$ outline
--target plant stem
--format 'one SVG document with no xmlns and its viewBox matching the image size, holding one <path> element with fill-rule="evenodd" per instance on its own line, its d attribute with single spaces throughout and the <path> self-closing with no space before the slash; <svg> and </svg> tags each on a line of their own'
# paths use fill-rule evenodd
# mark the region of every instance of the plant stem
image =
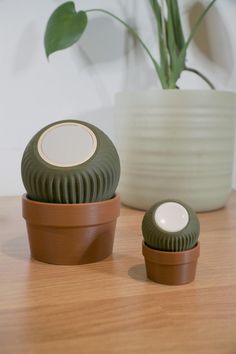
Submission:
<svg viewBox="0 0 236 354">
<path fill-rule="evenodd" d="M 148 48 L 143 41 L 139 36 L 137 32 L 124 21 L 117 16 L 106 10 L 100 9 L 90 9 L 85 11 L 86 13 L 93 12 L 99 12 L 104 13 L 112 17 L 125 26 L 129 31 L 139 42 L 148 55 L 152 62 L 154 66 L 159 78 L 163 88 L 167 88 L 167 84 L 165 80 L 165 78 L 161 71 L 161 69 L 159 65 L 153 56 Z"/>
<path fill-rule="evenodd" d="M 215 90 L 215 87 L 207 77 L 197 70 L 193 68 L 185 67 L 184 70 L 190 72 L 194 73 L 203 79 L 211 88 L 211 89 Z"/>
<path fill-rule="evenodd" d="M 164 1 L 162 0 L 161 1 L 161 8 L 160 6 L 161 12 L 161 27 L 162 25 L 163 38 L 164 46 L 167 52 L 168 52 L 167 39 L 166 29 L 165 22 L 165 18 L 164 9 L 165 9 L 164 5 Z"/>
<path fill-rule="evenodd" d="M 194 25 L 188 38 L 181 50 L 177 60 L 175 64 L 175 68 L 176 68 L 172 73 L 172 75 L 170 79 L 170 85 L 174 85 L 177 81 L 182 71 L 185 70 L 185 64 L 186 52 L 190 43 L 196 32 L 197 31 L 200 24 L 206 15 L 207 13 L 216 1 L 217 0 L 212 0 L 206 8 L 198 18 Z M 204 80 L 206 79 L 204 75 L 200 74 L 201 76 Z M 212 85 L 214 87 L 209 81 L 207 78 L 207 80 L 208 84 Z M 199 75 L 198 72 L 197 75 Z"/>
<path fill-rule="evenodd" d="M 164 0 L 161 0 L 161 4 L 160 8 L 161 12 L 161 22 L 163 37 L 163 44 L 166 57 L 167 61 L 167 73 L 166 73 L 168 81 L 169 83 L 170 71 L 170 56 L 167 41 L 167 35 L 165 19 L 165 7 Z"/>
</svg>

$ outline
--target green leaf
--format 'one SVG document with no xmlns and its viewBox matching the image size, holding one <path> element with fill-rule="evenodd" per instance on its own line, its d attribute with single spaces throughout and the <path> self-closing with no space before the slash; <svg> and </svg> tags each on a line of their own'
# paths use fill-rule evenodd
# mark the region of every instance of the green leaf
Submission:
<svg viewBox="0 0 236 354">
<path fill-rule="evenodd" d="M 177 59 L 177 46 L 175 40 L 175 34 L 174 21 L 173 17 L 171 1 L 174 1 L 172 0 L 166 0 L 167 7 L 168 11 L 167 22 L 167 40 L 170 57 L 170 65 L 171 69 L 173 69 L 175 65 L 175 63 Z"/>
<path fill-rule="evenodd" d="M 48 21 L 45 33 L 44 40 L 44 45 L 47 57 L 48 57 L 53 53 L 60 50 L 67 48 L 71 46 L 78 41 L 86 28 L 87 24 L 87 14 L 83 11 L 76 12 L 75 5 L 73 2 L 66 2 L 57 8 L 52 14 Z"/>
<path fill-rule="evenodd" d="M 163 78 L 163 83 L 165 80 L 165 84 L 162 83 L 163 88 L 167 88 L 168 87 L 169 75 L 169 65 L 170 57 L 168 49 L 167 40 L 167 22 L 163 15 L 161 7 L 158 1 L 156 0 L 149 0 L 151 6 L 156 20 L 158 37 L 159 46 L 160 60 L 160 68 Z"/>
<path fill-rule="evenodd" d="M 184 69 L 185 65 L 186 52 L 192 39 L 194 36 L 202 21 L 205 17 L 207 13 L 216 1 L 217 0 L 212 0 L 203 12 L 199 17 L 194 25 L 190 34 L 181 51 L 175 64 L 175 67 L 171 75 L 170 82 L 170 87 L 174 87 L 181 74 L 181 73 Z"/>
<path fill-rule="evenodd" d="M 163 67 L 165 73 L 167 72 L 167 68 L 168 62 L 167 54 L 165 49 L 164 42 L 162 27 L 162 22 L 161 11 L 159 3 L 158 4 L 157 0 L 149 0 L 151 6 L 156 20 L 157 26 L 158 39 L 159 43 L 159 47 L 161 63 L 161 67 Z"/>
<path fill-rule="evenodd" d="M 184 45 L 185 43 L 181 20 L 178 3 L 178 0 L 172 0 L 170 1 L 169 2 L 170 8 L 172 20 L 173 20 L 174 33 L 175 37 L 175 41 L 178 51 L 180 51 Z"/>
</svg>

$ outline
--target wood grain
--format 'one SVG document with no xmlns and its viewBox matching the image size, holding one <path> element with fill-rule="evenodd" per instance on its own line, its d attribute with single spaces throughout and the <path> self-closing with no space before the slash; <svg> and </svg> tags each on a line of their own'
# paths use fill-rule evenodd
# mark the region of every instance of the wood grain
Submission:
<svg viewBox="0 0 236 354">
<path fill-rule="evenodd" d="M 236 354 L 236 193 L 234 193 L 226 209 L 199 215 L 201 223 L 201 251 L 196 280 L 192 284 L 176 287 L 160 285 L 147 281 L 141 249 L 141 223 L 143 212 L 123 207 L 118 223 L 113 256 L 100 263 L 80 266 L 57 266 L 44 264 L 30 259 L 25 226 L 21 214 L 20 198 L 0 198 L 0 354 L 7 354 L 83 354 L 98 353 L 111 354 L 115 353 L 132 354 L 170 353 L 175 354 Z"/>
</svg>

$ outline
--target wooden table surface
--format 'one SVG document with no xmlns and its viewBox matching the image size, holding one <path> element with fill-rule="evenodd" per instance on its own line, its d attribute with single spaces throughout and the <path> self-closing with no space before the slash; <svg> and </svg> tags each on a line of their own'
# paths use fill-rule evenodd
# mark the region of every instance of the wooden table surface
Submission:
<svg viewBox="0 0 236 354">
<path fill-rule="evenodd" d="M 187 285 L 174 287 L 157 284 L 147 280 L 141 250 L 141 233 L 140 228 L 143 212 L 123 207 L 118 223 L 113 256 L 99 263 L 80 266 L 54 266 L 31 260 L 28 246 L 25 226 L 21 214 L 20 198 L 0 198 L 0 354 L 7 354 L 82 354 L 86 353 L 111 354 L 115 353 L 132 354 L 170 353 L 175 354 L 236 354 L 236 193 L 234 193 L 226 209 L 199 215 L 201 223 L 201 253 L 195 282 Z"/>
</svg>

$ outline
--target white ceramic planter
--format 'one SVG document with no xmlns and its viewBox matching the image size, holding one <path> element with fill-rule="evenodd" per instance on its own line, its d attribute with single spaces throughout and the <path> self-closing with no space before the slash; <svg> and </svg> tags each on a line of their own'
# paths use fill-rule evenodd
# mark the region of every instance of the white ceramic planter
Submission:
<svg viewBox="0 0 236 354">
<path fill-rule="evenodd" d="M 124 204 L 141 209 L 147 209 L 153 204 L 163 199 L 171 198 L 179 199 L 188 204 L 197 211 L 207 211 L 223 207 L 226 203 L 231 191 L 234 148 L 234 123 L 236 112 L 236 94 L 231 92 L 184 90 L 154 90 L 156 91 L 124 92 L 118 94 L 116 98 L 116 126 L 118 150 L 121 158 L 122 175 L 119 190 Z"/>
</svg>

